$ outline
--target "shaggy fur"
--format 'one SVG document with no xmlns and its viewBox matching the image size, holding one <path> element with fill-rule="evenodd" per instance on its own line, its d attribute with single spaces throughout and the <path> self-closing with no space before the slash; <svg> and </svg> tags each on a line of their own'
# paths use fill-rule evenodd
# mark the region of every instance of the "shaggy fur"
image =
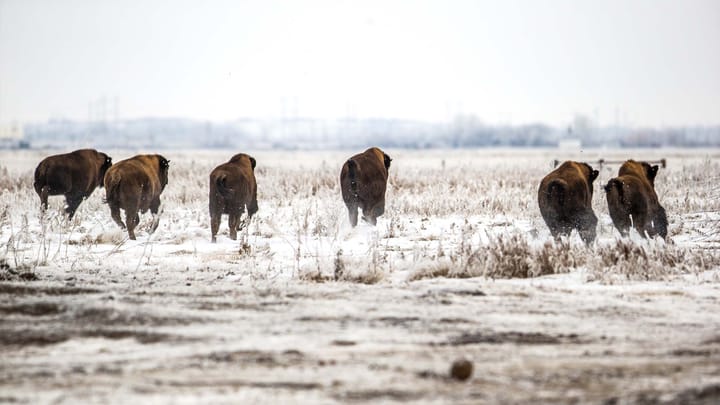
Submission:
<svg viewBox="0 0 720 405">
<path fill-rule="evenodd" d="M 350 223 L 354 228 L 357 224 L 358 218 L 358 208 L 363 210 L 363 219 L 373 225 L 377 224 L 377 217 L 384 213 L 385 205 L 385 195 L 388 177 L 388 171 L 392 159 L 377 147 L 372 147 L 363 152 L 352 157 L 345 162 L 341 170 L 340 179 L 342 196 L 348 210 Z"/>
<path fill-rule="evenodd" d="M 660 204 L 654 186 L 654 181 L 658 171 L 658 165 L 652 166 L 645 162 L 637 162 L 633 160 L 628 160 L 620 168 L 617 177 L 610 180 L 605 187 L 609 212 L 615 226 L 623 236 L 627 235 L 632 226 L 644 237 L 652 237 L 659 235 L 663 238 L 667 237 L 668 222 L 665 210 Z"/>
<path fill-rule="evenodd" d="M 568 236 L 574 228 L 577 231 L 586 244 L 592 243 L 596 236 L 597 218 L 592 208 L 593 181 L 597 178 L 599 172 L 585 163 L 567 161 L 542 179 L 538 192 L 538 202 L 542 216 L 550 230 L 553 237 L 557 238 L 562 235 Z"/>
<path fill-rule="evenodd" d="M 90 196 L 96 187 L 103 187 L 103 179 L 106 172 L 112 165 L 112 158 L 105 154 L 92 149 L 82 149 L 69 153 L 50 156 L 42 160 L 37 167 L 34 174 L 34 188 L 41 201 L 41 210 L 47 210 L 48 196 L 59 195 L 65 195 L 66 205 L 65 211 L 71 220 L 82 201 Z"/>
<path fill-rule="evenodd" d="M 158 212 L 160 204 L 160 195 L 168 183 L 169 161 L 162 156 L 156 155 L 138 155 L 119 162 L 111 167 L 105 175 L 104 180 L 106 191 L 106 200 L 110 208 L 112 218 L 123 229 L 127 228 L 130 239 L 136 240 L 134 231 L 139 222 L 139 213 L 145 213 L 149 209 L 153 215 L 153 224 L 151 228 L 151 232 L 155 231 L 159 223 Z M 120 209 L 125 210 L 126 221 L 127 225 L 120 219 Z"/>
<path fill-rule="evenodd" d="M 227 162 L 216 167 L 210 174 L 209 191 L 209 209 L 211 221 L 211 241 L 215 242 L 221 219 L 222 214 L 229 214 L 228 223 L 230 231 L 230 239 L 237 240 L 237 232 L 240 227 L 240 218 L 247 206 L 248 218 L 250 218 L 258 211 L 257 196 L 257 187 L 254 172 L 256 161 L 253 157 L 242 153 L 234 156 Z"/>
</svg>

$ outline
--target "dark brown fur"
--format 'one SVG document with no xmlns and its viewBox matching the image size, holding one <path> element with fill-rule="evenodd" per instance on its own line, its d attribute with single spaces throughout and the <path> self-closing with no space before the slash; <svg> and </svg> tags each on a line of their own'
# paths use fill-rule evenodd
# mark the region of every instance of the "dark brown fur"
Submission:
<svg viewBox="0 0 720 405">
<path fill-rule="evenodd" d="M 109 169 L 105 175 L 104 180 L 106 191 L 106 200 L 110 208 L 113 220 L 123 229 L 127 228 L 130 239 L 136 240 L 134 231 L 139 222 L 139 213 L 145 213 L 149 209 L 153 215 L 153 224 L 151 228 L 151 232 L 155 231 L 159 223 L 158 212 L 160 204 L 160 195 L 168 183 L 169 161 L 160 155 L 138 155 L 131 158 L 118 162 Z M 125 210 L 127 227 L 122 221 L 120 217 L 120 209 Z"/>
<path fill-rule="evenodd" d="M 567 161 L 543 178 L 538 191 L 538 201 L 541 213 L 554 238 L 564 235 L 569 235 L 573 229 L 577 231 L 586 244 L 592 243 L 596 236 L 596 230 L 597 218 L 592 208 L 593 181 L 597 178 L 599 172 L 587 164 L 571 161 Z"/>
<path fill-rule="evenodd" d="M 364 220 L 376 226 L 377 217 L 384 213 L 385 203 L 385 194 L 387 185 L 388 171 L 392 159 L 379 148 L 373 147 L 352 157 L 344 164 L 341 170 L 340 181 L 343 199 L 348 210 L 350 222 L 353 227 L 357 226 L 358 216 L 358 208 L 362 209 Z"/>
<path fill-rule="evenodd" d="M 106 172 L 112 165 L 112 158 L 105 154 L 92 149 L 81 149 L 69 153 L 50 156 L 42 160 L 37 167 L 34 174 L 34 189 L 40 198 L 42 211 L 47 210 L 48 196 L 57 195 L 64 195 L 66 199 L 66 206 L 65 211 L 71 220 L 82 201 L 90 196 L 96 187 L 103 187 L 103 179 Z"/>
<path fill-rule="evenodd" d="M 658 165 L 652 166 L 645 162 L 637 162 L 633 160 L 628 160 L 620 168 L 617 177 L 610 180 L 605 187 L 609 212 L 615 226 L 623 236 L 627 235 L 631 227 L 635 228 L 640 235 L 652 237 L 659 235 L 666 239 L 668 223 L 665 210 L 660 204 L 654 186 L 654 180 L 658 171 Z"/>
<path fill-rule="evenodd" d="M 242 153 L 234 156 L 226 163 L 220 165 L 213 170 L 210 175 L 209 194 L 209 209 L 211 220 L 211 241 L 215 242 L 222 214 L 228 214 L 229 218 L 228 223 L 230 231 L 230 239 L 236 240 L 238 230 L 240 226 L 240 218 L 247 206 L 248 218 L 252 217 L 258 210 L 257 197 L 257 187 L 254 172 L 256 161 L 253 157 Z"/>
</svg>

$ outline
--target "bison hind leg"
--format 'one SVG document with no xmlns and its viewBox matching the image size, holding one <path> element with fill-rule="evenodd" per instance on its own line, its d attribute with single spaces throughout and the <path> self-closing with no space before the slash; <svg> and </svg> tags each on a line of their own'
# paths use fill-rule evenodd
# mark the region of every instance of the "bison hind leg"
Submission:
<svg viewBox="0 0 720 405">
<path fill-rule="evenodd" d="M 346 204 L 348 211 L 349 220 L 352 227 L 356 227 L 358 222 L 358 207 L 356 204 L 350 203 L 346 203 Z"/>
<path fill-rule="evenodd" d="M 231 214 L 230 213 L 228 222 L 229 228 L 229 236 L 231 240 L 237 240 L 237 225 L 239 221 L 236 215 L 235 214 Z"/>
<path fill-rule="evenodd" d="M 376 218 L 383 215 L 385 211 L 385 203 L 384 199 L 377 204 L 376 205 L 373 209 L 372 215 Z"/>
<path fill-rule="evenodd" d="M 656 233 L 660 235 L 663 239 L 667 239 L 668 229 L 668 221 L 666 212 L 663 207 L 659 207 L 658 212 L 653 222 L 653 227 Z"/>
<path fill-rule="evenodd" d="M 647 219 L 647 216 L 640 213 L 631 216 L 633 226 L 640 236 L 644 238 L 652 237 L 652 228 L 650 224 Z"/>
<path fill-rule="evenodd" d="M 548 227 L 550 231 L 552 237 L 557 240 L 560 238 L 560 231 L 558 227 L 548 224 Z"/>
<path fill-rule="evenodd" d="M 125 212 L 126 214 L 126 219 L 128 234 L 131 240 L 136 240 L 136 237 L 134 231 L 137 226 L 139 222 L 139 218 L 137 206 L 132 208 L 126 208 Z"/>
<path fill-rule="evenodd" d="M 553 226 L 549 226 L 550 231 L 552 236 L 556 241 L 560 241 L 561 237 L 566 237 L 570 235 L 572 229 L 569 227 L 563 224 L 554 224 Z"/>
<path fill-rule="evenodd" d="M 364 209 L 363 211 L 363 215 L 362 219 L 368 223 L 374 226 L 377 224 L 377 219 L 373 212 L 372 211 L 368 212 L 367 213 Z"/>
<path fill-rule="evenodd" d="M 78 195 L 66 194 L 66 206 L 65 211 L 71 221 L 76 211 L 83 199 L 83 195 Z"/>
<path fill-rule="evenodd" d="M 151 201 L 149 208 L 152 215 L 152 222 L 151 224 L 150 233 L 154 233 L 158 227 L 160 219 L 159 209 L 161 203 L 159 197 L 157 197 Z M 136 221 L 139 223 L 139 216 Z"/>
<path fill-rule="evenodd" d="M 621 215 L 611 215 L 611 219 L 613 220 L 613 224 L 620 233 L 622 237 L 627 237 L 629 233 L 630 228 L 632 228 L 632 219 L 630 214 L 624 213 Z"/>
<path fill-rule="evenodd" d="M 633 227 L 632 222 L 632 217 L 629 213 L 624 211 L 618 212 L 610 210 L 610 215 L 614 226 L 618 231 L 622 237 L 627 237 L 629 234 L 629 230 Z"/>
<path fill-rule="evenodd" d="M 368 223 L 374 226 L 377 224 L 377 219 L 375 214 L 376 210 L 376 205 L 363 204 L 362 211 L 363 215 L 362 219 Z"/>
<path fill-rule="evenodd" d="M 38 188 L 36 188 L 36 192 L 37 191 L 40 198 L 41 202 L 40 208 L 43 213 L 47 210 L 48 205 L 49 187 L 50 186 L 45 185 L 38 190 Z"/>
<path fill-rule="evenodd" d="M 212 213 L 211 214 L 211 242 L 214 243 L 216 242 L 216 236 L 218 232 L 222 214 L 219 212 L 214 212 Z"/>
<path fill-rule="evenodd" d="M 158 214 L 161 203 L 161 202 L 158 196 L 156 198 L 152 200 L 149 206 L 150 210 L 153 215 Z"/>
<path fill-rule="evenodd" d="M 578 233 L 585 243 L 588 246 L 592 244 L 596 237 L 596 228 L 598 220 L 596 216 L 592 210 L 588 209 L 581 214 L 578 220 L 577 227 Z"/>
<path fill-rule="evenodd" d="M 561 237 L 567 237 L 571 234 L 573 227 L 566 219 L 558 219 L 554 218 L 549 220 L 546 219 L 546 223 L 549 229 L 552 236 L 556 241 L 560 241 Z"/>
<path fill-rule="evenodd" d="M 152 217 L 152 221 L 150 229 L 150 233 L 154 233 L 157 229 L 159 226 L 159 224 L 160 218 L 158 214 L 153 214 Z M 139 222 L 139 219 L 136 221 Z"/>
<path fill-rule="evenodd" d="M 126 227 L 125 223 L 123 223 L 123 222 L 120 215 L 120 207 L 114 204 L 110 204 L 111 216 L 114 221 L 122 228 L 120 229 L 125 229 Z"/>
<path fill-rule="evenodd" d="M 229 227 L 230 238 L 233 240 L 237 240 L 237 232 L 239 228 L 240 224 L 240 218 L 243 212 L 243 209 L 237 209 L 232 211 L 229 215 L 228 223 Z"/>
<path fill-rule="evenodd" d="M 254 196 L 251 201 L 247 208 L 248 215 L 249 219 L 251 217 L 259 210 L 256 196 Z"/>
</svg>

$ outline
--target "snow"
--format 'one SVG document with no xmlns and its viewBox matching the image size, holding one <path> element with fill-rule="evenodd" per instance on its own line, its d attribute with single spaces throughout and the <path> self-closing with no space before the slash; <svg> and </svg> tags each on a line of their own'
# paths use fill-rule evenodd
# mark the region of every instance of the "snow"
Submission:
<svg viewBox="0 0 720 405">
<path fill-rule="evenodd" d="M 304 402 L 308 403 L 420 401 L 424 403 L 527 402 L 598 402 L 617 397 L 633 403 L 643 396 L 657 400 L 699 398 L 702 390 L 720 386 L 720 295 L 718 150 L 594 150 L 578 151 L 492 149 L 476 150 L 385 151 L 392 157 L 386 211 L 375 228 L 363 223 L 351 229 L 338 187 L 341 163 L 356 151 L 288 152 L 249 151 L 161 151 L 171 162 L 170 182 L 163 195 L 159 230 L 149 235 L 150 214 L 142 216 L 137 241 L 130 241 L 111 219 L 100 188 L 81 205 L 73 222 L 63 218 L 61 197 L 51 198 L 49 212 L 41 218 L 31 172 L 48 151 L 0 151 L 0 258 L 5 264 L 0 290 L 0 401 L 78 403 Z M 601 189 L 618 167 L 602 167 L 592 204 L 599 218 L 597 243 L 587 249 L 576 235 L 554 246 L 536 205 L 537 186 L 555 158 L 592 161 L 599 159 L 669 159 L 656 180 L 658 194 L 669 215 L 671 241 L 646 241 L 635 234 L 623 240 L 612 226 Z M 210 240 L 206 185 L 211 169 L 237 152 L 248 152 L 257 159 L 259 211 L 235 241 L 229 240 L 225 216 L 215 245 Z M 532 262 L 548 251 L 559 275 L 506 279 L 476 263 L 499 249 L 499 237 L 508 243 L 502 255 L 520 254 Z M 476 370 L 471 380 L 462 384 L 446 378 L 452 360 L 463 356 L 473 361 Z M 603 264 L 624 249 L 645 253 L 646 262 L 632 255 L 610 267 Z M 150 151 L 108 151 L 114 161 Z M 427 275 L 443 268 L 456 279 Z M 577 265 L 567 265 L 563 252 L 579 259 Z"/>
</svg>

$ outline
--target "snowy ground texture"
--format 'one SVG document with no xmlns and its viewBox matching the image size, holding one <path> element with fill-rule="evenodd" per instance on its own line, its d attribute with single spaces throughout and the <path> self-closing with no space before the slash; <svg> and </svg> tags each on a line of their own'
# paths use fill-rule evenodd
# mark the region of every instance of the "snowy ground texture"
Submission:
<svg viewBox="0 0 720 405">
<path fill-rule="evenodd" d="M 716 403 L 720 402 L 720 150 L 569 150 L 385 151 L 392 156 L 386 213 L 375 228 L 362 224 L 351 230 L 337 184 L 341 165 L 353 152 L 262 152 L 232 151 L 161 152 L 171 161 L 170 182 L 164 193 L 160 227 L 148 235 L 149 213 L 142 217 L 137 241 L 130 241 L 111 219 L 100 188 L 81 205 L 73 222 L 62 217 L 63 198 L 52 197 L 49 211 L 41 218 L 38 198 L 32 187 L 32 172 L 46 151 L 0 152 L 0 403 L 366 403 L 389 402 L 456 403 Z M 594 209 L 599 218 L 597 243 L 587 249 L 576 235 L 553 243 L 537 209 L 537 185 L 552 168 L 552 159 L 668 159 L 656 181 L 658 194 L 669 215 L 671 241 L 645 241 L 636 234 L 622 240 L 611 224 L 601 186 L 616 173 L 618 165 L 605 165 L 595 185 Z M 208 174 L 236 152 L 248 152 L 256 158 L 260 210 L 235 241 L 229 240 L 225 218 L 216 244 L 209 243 Z M 466 382 L 449 378 L 451 362 L 462 357 L 474 363 L 474 373 Z M 106 151 L 118 162 L 136 151 Z"/>
</svg>

